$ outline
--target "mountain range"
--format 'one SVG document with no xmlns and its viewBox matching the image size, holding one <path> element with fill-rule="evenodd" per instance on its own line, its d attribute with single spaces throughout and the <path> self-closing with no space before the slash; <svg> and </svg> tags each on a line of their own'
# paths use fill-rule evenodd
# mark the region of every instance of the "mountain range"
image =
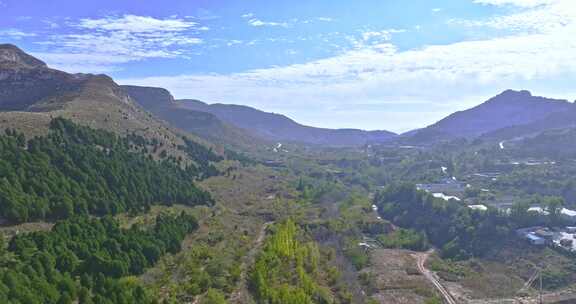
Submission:
<svg viewBox="0 0 576 304">
<path fill-rule="evenodd" d="M 375 143 L 428 145 L 461 138 L 503 141 L 536 136 L 540 134 L 557 134 L 550 130 L 570 129 L 576 126 L 576 105 L 568 101 L 535 96 L 528 91 L 507 90 L 473 108 L 454 113 L 427 127 L 399 135 L 386 131 L 367 131 L 356 129 L 330 129 L 305 126 L 281 114 L 265 112 L 248 106 L 228 104 L 210 104 L 194 99 L 175 99 L 167 89 L 125 85 L 119 86 L 107 75 L 71 74 L 50 68 L 42 61 L 27 54 L 14 45 L 2 44 L 0 48 L 0 128 L 13 127 L 33 135 L 41 133 L 52 117 L 61 116 L 97 128 L 112 130 L 119 133 L 137 133 L 166 142 L 171 147 L 180 143 L 182 134 L 195 134 L 197 140 L 222 145 L 228 145 L 244 148 L 266 143 L 279 142 L 288 142 L 332 146 L 358 146 Z"/>
<path fill-rule="evenodd" d="M 196 100 L 185 99 L 176 101 L 179 108 L 200 112 L 210 113 L 226 123 L 247 131 L 260 138 L 270 141 L 283 141 L 335 146 L 350 146 L 361 145 L 372 142 L 384 142 L 394 138 L 397 134 L 386 131 L 367 131 L 356 129 L 332 129 L 311 127 L 300 124 L 289 118 L 284 115 L 266 112 L 246 106 L 239 105 L 219 104 L 209 104 Z"/>
</svg>

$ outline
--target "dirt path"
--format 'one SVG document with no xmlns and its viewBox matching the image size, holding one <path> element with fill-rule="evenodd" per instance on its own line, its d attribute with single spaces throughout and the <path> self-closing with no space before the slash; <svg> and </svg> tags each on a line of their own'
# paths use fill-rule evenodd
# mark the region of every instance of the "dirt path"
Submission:
<svg viewBox="0 0 576 304">
<path fill-rule="evenodd" d="M 430 255 L 433 253 L 433 250 L 430 250 L 424 253 L 416 253 L 413 255 L 416 259 L 419 272 L 429 281 L 431 282 L 440 293 L 447 304 L 458 304 L 454 298 L 450 293 L 441 283 L 438 279 L 436 275 L 425 267 L 425 264 Z"/>
<path fill-rule="evenodd" d="M 250 249 L 241 265 L 241 272 L 238 284 L 236 291 L 232 293 L 229 302 L 232 303 L 247 303 L 248 296 L 248 285 L 247 274 L 250 268 L 254 263 L 257 255 L 260 250 L 265 239 L 267 228 L 274 223 L 272 222 L 265 222 L 262 226 L 255 240 L 254 240 L 252 248 Z"/>
</svg>

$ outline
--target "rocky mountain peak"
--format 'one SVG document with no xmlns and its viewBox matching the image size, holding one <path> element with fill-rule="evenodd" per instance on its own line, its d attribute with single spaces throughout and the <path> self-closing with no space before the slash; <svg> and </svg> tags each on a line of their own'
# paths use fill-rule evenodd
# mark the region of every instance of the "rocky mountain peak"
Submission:
<svg viewBox="0 0 576 304">
<path fill-rule="evenodd" d="M 524 90 L 516 91 L 518 90 L 514 90 L 508 89 L 510 90 L 506 90 L 487 101 L 490 102 L 512 102 L 523 101 L 531 99 L 533 96 L 530 91 Z"/>
<path fill-rule="evenodd" d="M 9 44 L 0 44 L 0 67 L 7 68 L 26 68 L 30 69 L 39 68 L 46 68 L 47 66 L 44 62 L 26 53 L 19 48 L 13 45 Z"/>
</svg>

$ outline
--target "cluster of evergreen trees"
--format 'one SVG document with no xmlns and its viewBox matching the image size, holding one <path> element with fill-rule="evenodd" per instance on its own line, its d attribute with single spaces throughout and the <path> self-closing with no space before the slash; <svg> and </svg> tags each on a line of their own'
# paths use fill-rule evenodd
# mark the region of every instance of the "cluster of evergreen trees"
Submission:
<svg viewBox="0 0 576 304">
<path fill-rule="evenodd" d="M 507 239 L 516 228 L 512 218 L 507 214 L 491 208 L 486 211 L 479 211 L 473 210 L 463 205 L 438 199 L 423 191 L 419 191 L 411 184 L 389 185 L 375 196 L 375 202 L 378 206 L 381 216 L 402 227 L 409 228 L 422 232 L 431 243 L 440 248 L 443 256 L 457 259 L 483 255 Z"/>
<path fill-rule="evenodd" d="M 71 303 L 88 304 L 137 303 L 154 303 L 153 298 L 138 284 L 128 276 L 142 274 L 145 269 L 154 264 L 164 253 L 175 253 L 180 250 L 181 241 L 198 226 L 196 220 L 189 215 L 183 213 L 176 217 L 160 215 L 152 228 L 146 229 L 136 226 L 129 229 L 121 229 L 111 217 L 97 219 L 86 217 L 77 217 L 57 223 L 50 232 L 38 232 L 16 236 L 11 241 L 7 250 L 0 250 L 0 303 L 53 304 L 67 304 Z"/>
<path fill-rule="evenodd" d="M 172 204 L 178 203 L 191 205 L 213 203 L 208 193 L 196 187 L 192 181 L 219 173 L 210 162 L 222 159 L 209 149 L 190 141 L 186 141 L 186 150 L 198 165 L 183 166 L 175 160 L 154 161 L 149 154 L 137 148 L 147 144 L 146 140 L 137 136 L 122 138 L 108 132 L 77 125 L 68 120 L 57 118 L 52 121 L 49 134 L 26 141 L 23 135 L 11 130 L 6 130 L 6 135 L 0 136 L 0 220 L 14 222 L 22 222 L 41 219 L 63 219 L 75 215 L 91 214 L 100 216 L 127 211 L 146 211 L 154 203 Z"/>
<path fill-rule="evenodd" d="M 250 287 L 258 303 L 281 304 L 299 304 L 330 303 L 331 299 L 328 292 L 319 287 L 317 283 L 320 254 L 317 245 L 312 242 L 303 242 L 298 239 L 298 229 L 294 221 L 288 220 L 275 226 L 273 233 L 266 242 L 263 249 L 256 262 L 250 278 Z"/>
<path fill-rule="evenodd" d="M 572 223 L 568 220 L 564 219 L 559 215 L 565 201 L 558 197 L 542 197 L 538 196 L 528 200 L 516 202 L 509 211 L 502 211 L 495 208 L 490 208 L 486 211 L 473 210 L 464 205 L 446 201 L 442 199 L 434 198 L 431 194 L 417 190 L 412 184 L 397 184 L 388 186 L 375 196 L 375 202 L 379 207 L 380 215 L 402 227 L 411 228 L 411 230 L 400 230 L 395 233 L 380 237 L 381 241 L 388 246 L 398 246 L 418 250 L 425 250 L 428 242 L 441 249 L 442 253 L 445 257 L 461 259 L 471 257 L 484 255 L 508 239 L 517 228 L 543 225 L 554 226 L 564 226 Z M 542 205 L 549 215 L 544 215 L 528 210 L 533 205 Z"/>
<path fill-rule="evenodd" d="M 206 178 L 212 176 L 218 175 L 219 171 L 213 166 L 211 162 L 217 162 L 223 160 L 223 157 L 214 153 L 211 148 L 208 148 L 205 146 L 195 142 L 184 136 L 182 138 L 185 144 L 185 145 L 177 147 L 181 150 L 185 152 L 196 162 L 197 166 L 197 170 L 200 178 Z"/>
</svg>

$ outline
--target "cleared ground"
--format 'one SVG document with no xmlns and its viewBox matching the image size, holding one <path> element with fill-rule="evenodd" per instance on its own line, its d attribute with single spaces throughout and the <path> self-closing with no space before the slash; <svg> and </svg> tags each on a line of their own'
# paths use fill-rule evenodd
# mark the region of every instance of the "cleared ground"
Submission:
<svg viewBox="0 0 576 304">
<path fill-rule="evenodd" d="M 371 251 L 371 266 L 364 271 L 369 277 L 372 285 L 366 289 L 374 291 L 372 297 L 380 303 L 401 304 L 415 304 L 426 303 L 427 300 L 435 296 L 434 288 L 430 283 L 419 271 L 417 267 L 417 261 L 414 256 L 415 252 L 406 250 L 396 249 L 375 249 Z"/>
</svg>

